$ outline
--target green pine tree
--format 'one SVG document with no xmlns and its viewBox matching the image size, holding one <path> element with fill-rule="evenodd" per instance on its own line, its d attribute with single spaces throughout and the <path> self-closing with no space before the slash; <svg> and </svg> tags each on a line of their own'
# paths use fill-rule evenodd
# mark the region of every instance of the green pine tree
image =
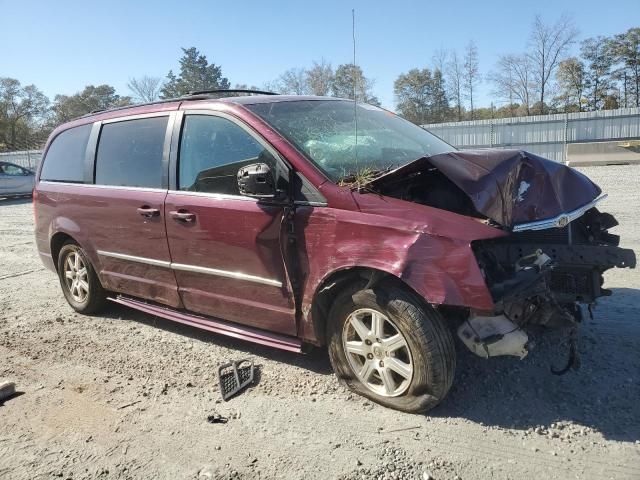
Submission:
<svg viewBox="0 0 640 480">
<path fill-rule="evenodd" d="M 219 89 L 230 89 L 230 83 L 228 79 L 222 76 L 222 72 L 221 67 L 213 63 L 209 64 L 205 55 L 201 55 L 195 47 L 186 49 L 182 47 L 183 55 L 179 62 L 180 64 L 180 73 L 177 77 L 172 71 L 169 71 L 166 81 L 161 91 L 161 98 L 173 98 L 185 95 L 192 91 Z"/>
</svg>

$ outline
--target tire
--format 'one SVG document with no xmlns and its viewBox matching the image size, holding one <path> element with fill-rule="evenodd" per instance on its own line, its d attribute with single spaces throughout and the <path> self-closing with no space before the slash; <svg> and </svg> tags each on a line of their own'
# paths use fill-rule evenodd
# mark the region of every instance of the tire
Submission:
<svg viewBox="0 0 640 480">
<path fill-rule="evenodd" d="M 456 356 L 453 338 L 442 317 L 435 309 L 410 292 L 391 283 L 382 283 L 373 289 L 365 289 L 355 286 L 338 296 L 330 312 L 327 327 L 328 348 L 331 362 L 338 379 L 351 390 L 384 406 L 406 412 L 415 413 L 427 411 L 442 401 L 451 387 L 455 372 Z M 400 334 L 404 343 L 400 342 L 396 334 Z M 374 328 L 374 315 L 378 327 Z M 366 384 L 360 377 L 368 378 Z M 367 369 L 363 369 L 368 360 Z M 361 323 L 354 322 L 354 318 Z M 398 387 L 393 389 L 389 385 Z"/>
<path fill-rule="evenodd" d="M 69 241 L 62 246 L 57 259 L 58 267 L 58 275 L 63 293 L 70 306 L 76 311 L 83 314 L 89 314 L 97 312 L 106 305 L 107 295 L 100 282 L 91 263 L 82 248 L 74 242 Z"/>
</svg>

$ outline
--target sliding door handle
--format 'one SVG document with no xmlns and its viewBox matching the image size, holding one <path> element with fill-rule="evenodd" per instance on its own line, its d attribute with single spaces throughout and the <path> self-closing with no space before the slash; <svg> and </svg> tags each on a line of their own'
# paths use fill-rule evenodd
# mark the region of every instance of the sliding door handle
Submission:
<svg viewBox="0 0 640 480">
<path fill-rule="evenodd" d="M 155 208 L 152 208 L 146 205 L 143 206 L 137 209 L 137 212 L 141 215 L 148 218 L 160 216 L 160 210 Z"/>
</svg>

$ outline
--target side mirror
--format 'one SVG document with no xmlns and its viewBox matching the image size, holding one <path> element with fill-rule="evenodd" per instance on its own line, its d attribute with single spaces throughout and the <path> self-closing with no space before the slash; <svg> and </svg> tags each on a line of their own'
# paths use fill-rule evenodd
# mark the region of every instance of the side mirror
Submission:
<svg viewBox="0 0 640 480">
<path fill-rule="evenodd" d="M 241 195 L 258 198 L 276 198 L 276 187 L 274 177 L 269 166 L 263 163 L 256 163 L 240 168 L 237 175 L 238 188 Z"/>
</svg>

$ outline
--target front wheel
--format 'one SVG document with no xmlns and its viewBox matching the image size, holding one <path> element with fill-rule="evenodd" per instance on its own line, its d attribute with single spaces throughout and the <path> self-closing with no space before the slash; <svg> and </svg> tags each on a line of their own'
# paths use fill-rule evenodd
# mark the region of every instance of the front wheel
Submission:
<svg viewBox="0 0 640 480">
<path fill-rule="evenodd" d="M 344 293 L 337 298 L 331 311 L 328 326 L 329 351 L 331 362 L 339 380 L 355 392 L 385 406 L 407 412 L 422 412 L 434 407 L 445 397 L 452 383 L 455 370 L 455 348 L 451 334 L 440 314 L 432 307 L 423 303 L 412 294 L 394 285 L 384 283 L 373 289 L 361 290 L 354 288 Z"/>
<path fill-rule="evenodd" d="M 85 253 L 80 246 L 72 242 L 64 244 L 58 256 L 58 275 L 63 293 L 70 306 L 79 313 L 90 314 L 98 311 L 105 305 L 107 296 L 97 276 L 93 267 Z"/>
</svg>

